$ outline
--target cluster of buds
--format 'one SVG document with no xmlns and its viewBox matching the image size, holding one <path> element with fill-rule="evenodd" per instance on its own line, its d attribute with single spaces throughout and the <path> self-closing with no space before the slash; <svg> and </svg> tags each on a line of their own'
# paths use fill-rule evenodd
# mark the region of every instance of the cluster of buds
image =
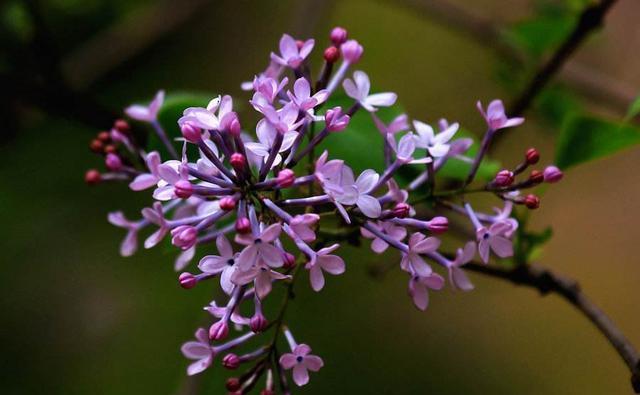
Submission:
<svg viewBox="0 0 640 395">
<path fill-rule="evenodd" d="M 394 106 L 397 96 L 393 92 L 372 93 L 368 75 L 359 69 L 347 75 L 363 54 L 363 47 L 339 27 L 330 32 L 330 44 L 324 51 L 324 63 L 317 79 L 313 79 L 307 58 L 315 46 L 314 40 L 298 41 L 288 35 L 283 35 L 267 69 L 241 87 L 253 93 L 249 102 L 260 118 L 252 128 L 243 127 L 230 96 L 217 96 L 204 107 L 189 107 L 177 121 L 182 135 L 171 142 L 157 118 L 165 96 L 161 90 L 148 106 L 132 105 L 124 111 L 132 119 L 148 123 L 164 144 L 169 159 L 162 161 L 160 151 L 148 152 L 136 145 L 120 120 L 110 132 L 102 132 L 90 146 L 105 157 L 106 174 L 91 170 L 86 180 L 93 184 L 102 178 L 127 180 L 132 191 L 151 190 L 155 202 L 142 210 L 140 219 L 128 220 L 122 212 L 109 213 L 109 222 L 128 231 L 120 250 L 125 257 L 137 251 L 139 234 L 153 227 L 143 244 L 149 249 L 168 239 L 180 252 L 175 261 L 179 285 L 186 289 L 216 281 L 225 296 L 212 301 L 205 309 L 213 319 L 209 328 L 197 328 L 194 341 L 185 342 L 181 352 L 193 361 L 186 370 L 190 376 L 202 372 L 218 360 L 227 369 L 234 371 L 245 365 L 247 371 L 226 381 L 230 393 L 246 393 L 263 381 L 263 394 L 274 393 L 276 382 L 283 393 L 289 393 L 286 371 L 291 369 L 293 382 L 300 387 L 309 381 L 309 372 L 316 372 L 324 365 L 307 344 L 297 344 L 281 313 L 269 318 L 262 311 L 274 286 L 291 287 L 299 273 L 307 272 L 311 288 L 317 292 L 324 288 L 327 274 L 337 277 L 347 269 L 344 261 L 337 253 L 340 241 L 359 236 L 370 239 L 372 252 L 396 251 L 400 269 L 407 273 L 409 294 L 417 309 L 426 310 L 430 291 L 443 289 L 446 280 L 432 265 L 440 266 L 453 288 L 466 291 L 474 288 L 462 268 L 477 255 L 487 264 L 492 251 L 499 259 L 513 256 L 512 238 L 519 224 L 511 215 L 514 204 L 538 205 L 538 198 L 520 197 L 519 190 L 544 182 L 557 182 L 563 175 L 555 166 L 533 172 L 528 180 L 515 184 L 515 177 L 539 160 L 536 150 L 528 150 L 525 161 L 513 171 L 503 170 L 482 189 L 497 194 L 505 203 L 493 215 L 475 211 L 464 197 L 496 132 L 523 123 L 523 118 L 508 118 L 499 99 L 479 109 L 489 128 L 475 157 L 466 156 L 473 140 L 455 137 L 460 125 L 441 119 L 435 127 L 403 114 L 387 123 L 377 115 L 378 108 Z M 325 139 L 341 138 L 333 134 L 349 133 L 349 123 L 354 116 L 369 117 L 381 134 L 369 137 L 383 140 L 384 169 L 368 169 L 358 174 L 344 161 L 319 148 Z M 450 214 L 463 216 L 469 222 L 472 238 L 453 253 L 441 252 L 439 236 L 448 231 L 449 219 L 445 214 L 427 217 L 409 195 L 424 196 L 425 192 Z M 468 178 L 455 193 L 439 193 L 435 185 L 438 172 L 450 159 L 471 163 Z M 348 109 L 329 105 L 340 87 L 353 102 Z M 399 180 L 398 170 L 407 166 L 418 167 L 418 176 L 406 185 Z M 276 346 L 282 332 L 291 351 L 280 355 Z M 198 255 L 197 270 L 184 271 Z M 248 349 L 247 353 L 235 353 L 236 348 Z M 333 64 L 343 59 L 334 73 Z M 180 155 L 176 149 L 176 142 L 182 146 Z"/>
</svg>

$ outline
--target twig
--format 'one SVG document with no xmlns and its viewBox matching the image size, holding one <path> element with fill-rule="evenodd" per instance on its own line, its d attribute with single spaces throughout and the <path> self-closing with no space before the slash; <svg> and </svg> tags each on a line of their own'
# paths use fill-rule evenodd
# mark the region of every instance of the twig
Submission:
<svg viewBox="0 0 640 395">
<path fill-rule="evenodd" d="M 555 74 L 592 32 L 601 26 L 605 16 L 617 0 L 602 0 L 602 1 L 587 7 L 582 12 L 574 29 L 546 63 L 541 66 L 525 89 L 510 107 L 509 115 L 521 115 L 530 105 L 540 92 L 547 84 Z"/>
<path fill-rule="evenodd" d="M 573 279 L 556 274 L 547 269 L 534 265 L 520 265 L 511 270 L 498 268 L 475 263 L 470 263 L 462 267 L 468 270 L 488 276 L 503 279 L 518 285 L 528 286 L 536 289 L 543 295 L 555 293 L 561 296 L 574 306 L 593 323 L 615 349 L 626 364 L 630 370 L 632 387 L 636 393 L 640 393 L 640 356 L 634 347 L 610 318 L 582 292 L 577 282 Z"/>
<path fill-rule="evenodd" d="M 483 46 L 489 46 L 505 59 L 509 59 L 518 63 L 523 63 L 522 54 L 512 46 L 506 43 L 501 30 L 494 21 L 484 16 L 474 13 L 447 0 L 403 0 L 401 3 L 429 17 L 435 22 L 463 33 Z M 636 92 L 631 88 L 594 69 L 575 62 L 570 62 L 557 72 L 565 83 L 588 97 L 621 113 L 625 112 L 630 102 L 635 98 Z"/>
</svg>

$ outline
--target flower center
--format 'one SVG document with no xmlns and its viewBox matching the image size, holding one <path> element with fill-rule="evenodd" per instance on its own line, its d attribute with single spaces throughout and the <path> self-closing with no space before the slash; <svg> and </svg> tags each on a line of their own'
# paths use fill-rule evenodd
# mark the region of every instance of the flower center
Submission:
<svg viewBox="0 0 640 395">
<path fill-rule="evenodd" d="M 254 243 L 257 244 L 263 243 L 262 242 L 262 240 L 260 238 L 256 238 L 258 239 L 255 239 Z"/>
<path fill-rule="evenodd" d="M 490 236 L 489 233 L 485 233 L 483 236 L 484 241 L 485 240 L 489 239 Z"/>
<path fill-rule="evenodd" d="M 235 263 L 233 258 L 231 258 L 227 260 L 227 265 L 229 266 L 233 266 L 234 264 Z"/>
<path fill-rule="evenodd" d="M 297 356 L 297 357 L 296 359 L 298 363 L 301 363 L 303 361 L 303 357 L 301 356 Z"/>
</svg>

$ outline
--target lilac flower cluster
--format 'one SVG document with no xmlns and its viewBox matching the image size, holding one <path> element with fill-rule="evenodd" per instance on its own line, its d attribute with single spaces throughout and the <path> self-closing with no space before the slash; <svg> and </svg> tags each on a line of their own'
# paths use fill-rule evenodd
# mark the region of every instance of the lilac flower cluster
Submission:
<svg viewBox="0 0 640 395">
<path fill-rule="evenodd" d="M 345 271 L 345 262 L 338 254 L 340 235 L 350 233 L 371 240 L 371 249 L 378 254 L 394 249 L 401 269 L 408 275 L 408 293 L 419 310 L 427 309 L 430 291 L 443 289 L 446 280 L 432 265 L 441 266 L 452 288 L 467 291 L 474 288 L 462 267 L 477 256 L 486 264 L 492 255 L 503 259 L 513 255 L 512 239 L 519 225 L 512 215 L 515 204 L 537 209 L 540 199 L 534 195 L 521 195 L 520 190 L 562 179 L 562 172 L 552 165 L 542 171 L 534 170 L 522 182 L 515 179 L 540 160 L 537 151 L 531 148 L 517 168 L 500 170 L 492 181 L 476 190 L 469 189 L 494 135 L 522 123 L 522 118 L 507 118 L 501 100 L 492 101 L 486 109 L 478 102 L 478 109 L 486 121 L 487 131 L 475 157 L 466 156 L 473 140 L 456 137 L 460 125 L 441 119 L 435 127 L 402 114 L 387 124 L 378 115 L 378 108 L 393 106 L 398 98 L 394 92 L 373 93 L 367 73 L 353 69 L 363 54 L 363 48 L 356 40 L 348 39 L 346 29 L 336 28 L 330 34 L 331 43 L 323 53 L 324 63 L 318 77 L 312 80 L 309 59 L 315 40 L 297 41 L 285 33 L 266 70 L 241 87 L 253 93 L 249 102 L 258 115 L 257 124 L 244 128 L 230 96 L 218 96 L 203 107 L 187 107 L 177 122 L 182 133 L 176 146 L 157 119 L 165 96 L 161 90 L 148 105 L 133 105 L 124 110 L 131 119 L 149 124 L 165 147 L 164 153 L 143 150 L 126 120 L 117 120 L 110 131 L 99 133 L 91 143 L 91 150 L 103 156 L 107 171 L 88 170 L 85 181 L 92 184 L 110 180 L 125 180 L 133 191 L 150 190 L 155 202 L 142 210 L 140 219 L 130 220 L 121 212 L 109 213 L 108 221 L 127 232 L 119 250 L 124 257 L 135 254 L 142 231 L 153 229 L 142 244 L 149 249 L 167 239 L 181 251 L 174 262 L 180 285 L 187 290 L 201 283 L 219 282 L 223 295 L 204 308 L 213 320 L 208 329 L 198 328 L 193 339 L 182 346 L 183 355 L 193 361 L 186 370 L 189 375 L 199 374 L 219 359 L 225 368 L 233 370 L 247 364 L 247 372 L 228 380 L 227 389 L 233 393 L 247 393 L 261 377 L 266 377 L 263 394 L 274 393 L 277 382 L 283 393 L 288 393 L 286 370 L 291 370 L 294 383 L 300 387 L 309 381 L 309 373 L 321 370 L 324 360 L 312 354 L 309 345 L 296 343 L 290 330 L 284 325 L 284 309 L 275 317 L 265 317 L 263 307 L 275 285 L 291 287 L 299 273 L 307 271 L 312 290 L 322 291 L 328 274 L 336 277 Z M 384 143 L 384 170 L 368 169 L 357 175 L 343 159 L 335 158 L 326 150 L 315 158 L 323 140 L 341 138 L 333 134 L 349 133 L 349 123 L 354 116 L 370 117 Z M 472 238 L 451 255 L 441 251 L 439 235 L 449 230 L 448 216 L 426 216 L 410 195 L 432 199 L 444 210 L 469 222 Z M 470 162 L 469 175 L 459 189 L 444 191 L 436 189 L 436 174 L 450 160 Z M 463 196 L 474 191 L 491 192 L 505 203 L 492 214 L 477 212 Z M 239 356 L 231 350 L 250 344 L 268 330 L 275 332 L 258 346 Z M 348 109 L 328 104 L 341 87 L 353 103 Z M 407 166 L 415 167 L 417 176 L 411 183 L 401 182 L 397 171 Z M 277 347 L 278 333 L 283 332 L 292 352 L 280 354 Z M 183 271 L 198 256 L 197 273 Z"/>
</svg>

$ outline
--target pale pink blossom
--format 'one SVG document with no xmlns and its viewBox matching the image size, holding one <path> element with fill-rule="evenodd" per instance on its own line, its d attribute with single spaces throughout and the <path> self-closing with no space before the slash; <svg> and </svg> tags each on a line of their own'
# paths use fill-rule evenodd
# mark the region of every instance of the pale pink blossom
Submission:
<svg viewBox="0 0 640 395">
<path fill-rule="evenodd" d="M 291 353 L 286 353 L 281 356 L 279 361 L 282 367 L 287 370 L 293 369 L 293 380 L 298 386 L 302 386 L 308 383 L 309 379 L 308 371 L 317 372 L 323 367 L 323 360 L 319 357 L 311 354 L 311 348 L 305 344 L 300 344 L 295 347 Z"/>
<path fill-rule="evenodd" d="M 424 277 L 429 276 L 432 272 L 430 265 L 422 258 L 421 254 L 426 254 L 435 252 L 440 247 L 440 240 L 434 237 L 425 237 L 422 233 L 416 232 L 411 235 L 409 239 L 407 252 L 404 253 L 401 261 L 401 268 L 410 273 Z"/>
<path fill-rule="evenodd" d="M 195 361 L 188 366 L 187 373 L 190 376 L 200 373 L 208 368 L 212 364 L 215 353 L 213 347 L 210 345 L 207 331 L 200 327 L 195 333 L 196 341 L 190 341 L 183 344 L 181 350 L 184 356 Z"/>
<path fill-rule="evenodd" d="M 343 87 L 348 96 L 354 99 L 366 110 L 370 112 L 374 112 L 377 111 L 377 107 L 388 107 L 392 105 L 396 102 L 397 97 L 396 93 L 388 92 L 373 94 L 369 94 L 370 90 L 370 83 L 368 75 L 361 71 L 356 71 L 353 76 L 353 80 L 347 78 L 343 83 Z"/>
<path fill-rule="evenodd" d="M 444 287 L 444 279 L 438 273 L 433 272 L 427 276 L 422 276 L 416 275 L 411 277 L 409 281 L 408 290 L 409 295 L 411 296 L 415 306 L 419 309 L 423 311 L 427 309 L 429 302 L 428 289 L 439 290 Z"/>
<path fill-rule="evenodd" d="M 147 122 L 151 123 L 157 121 L 157 116 L 160 109 L 164 101 L 165 94 L 163 90 L 159 90 L 156 94 L 153 100 L 149 104 L 148 106 L 140 105 L 132 105 L 126 108 L 125 111 L 126 114 L 133 119 L 140 121 Z"/>
<path fill-rule="evenodd" d="M 295 39 L 288 34 L 284 34 L 281 38 L 279 44 L 280 55 L 276 55 L 275 53 L 271 52 L 271 59 L 278 64 L 289 67 L 296 70 L 313 49 L 315 41 L 312 39 L 306 40 L 299 49 Z"/>
</svg>

